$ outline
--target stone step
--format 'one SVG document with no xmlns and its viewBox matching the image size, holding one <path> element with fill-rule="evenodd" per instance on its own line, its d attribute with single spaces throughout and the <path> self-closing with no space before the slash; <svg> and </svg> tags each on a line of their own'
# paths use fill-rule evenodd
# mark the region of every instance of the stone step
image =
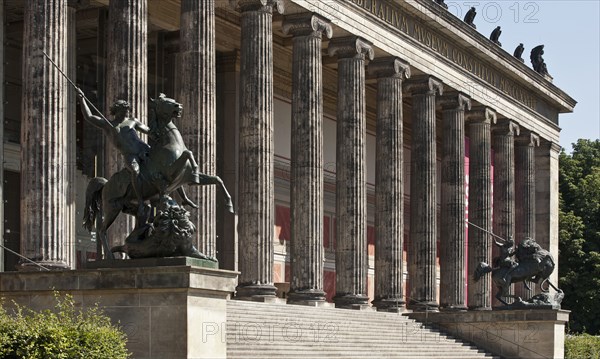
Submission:
<svg viewBox="0 0 600 359">
<path fill-rule="evenodd" d="M 371 350 L 358 352 L 354 351 L 350 352 L 341 351 L 333 352 L 323 352 L 319 350 L 313 351 L 310 349 L 299 352 L 295 352 L 289 349 L 283 349 L 276 351 L 259 351 L 255 352 L 243 351 L 232 351 L 228 350 L 227 355 L 227 359 L 241 358 L 245 359 L 256 358 L 314 358 L 344 358 L 349 359 L 354 358 L 358 358 L 362 359 L 367 358 L 433 358 L 456 359 L 488 359 L 501 358 L 483 353 L 469 353 L 433 352 L 411 351 L 400 350 L 392 352 L 384 352 Z"/>
<path fill-rule="evenodd" d="M 295 353 L 285 352 L 269 354 L 269 356 L 258 353 L 255 354 L 251 353 L 235 353 L 229 354 L 229 351 L 227 357 L 229 359 L 257 359 L 274 358 L 307 359 L 321 359 L 319 358 L 327 359 L 332 358 L 355 359 L 375 358 L 380 359 L 388 358 L 393 359 L 429 358 L 460 359 L 474 359 L 478 358 L 485 359 L 501 359 L 501 357 L 487 356 L 466 357 L 463 355 L 454 355 L 450 353 L 439 353 L 434 355 L 428 354 L 423 356 L 401 353 L 378 355 L 378 353 L 375 357 L 374 353 L 363 354 L 355 355 L 357 354 L 335 353 L 319 354 L 311 353 L 307 355 L 307 353 Z"/>
<path fill-rule="evenodd" d="M 318 351 L 338 351 L 343 350 L 353 352 L 364 350 L 381 352 L 388 351 L 396 351 L 400 350 L 405 351 L 430 352 L 444 352 L 449 351 L 453 353 L 461 353 L 465 354 L 476 353 L 486 353 L 475 347 L 469 346 L 460 347 L 444 345 L 433 345 L 422 343 L 413 343 L 409 345 L 386 345 L 386 343 L 374 343 L 370 341 L 364 340 L 360 342 L 354 342 L 352 346 L 350 343 L 344 342 L 328 345 L 318 342 L 292 343 L 288 342 L 281 344 L 266 343 L 262 345 L 255 343 L 228 341 L 228 345 L 233 345 L 229 350 L 259 351 L 268 349 L 273 350 L 279 349 L 293 351 L 298 350 L 300 351 L 312 346 L 318 346 Z"/>
<path fill-rule="evenodd" d="M 327 307 L 314 307 L 273 303 L 264 303 L 237 301 L 228 301 L 227 306 L 227 330 L 228 358 L 331 358 L 450 358 L 454 359 L 479 358 L 492 358 L 493 356 L 469 344 L 424 325 L 401 314 L 371 311 L 359 311 Z"/>
</svg>

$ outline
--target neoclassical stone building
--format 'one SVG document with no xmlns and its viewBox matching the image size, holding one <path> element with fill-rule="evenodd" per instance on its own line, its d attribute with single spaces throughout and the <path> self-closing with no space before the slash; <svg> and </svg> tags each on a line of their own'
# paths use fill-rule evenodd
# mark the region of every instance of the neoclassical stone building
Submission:
<svg viewBox="0 0 600 359">
<path fill-rule="evenodd" d="M 108 176 L 122 165 L 119 154 L 81 117 L 73 89 L 44 55 L 43 51 L 76 82 L 97 107 L 105 112 L 117 98 L 131 102 L 134 117 L 146 122 L 148 101 L 162 92 L 182 103 L 185 111 L 178 125 L 203 172 L 221 175 L 234 197 L 236 216 L 227 214 L 212 186 L 189 190 L 201 209 L 191 211 L 199 229 L 197 241 L 200 251 L 218 257 L 222 268 L 239 271 L 237 298 L 261 299 L 285 294 L 290 302 L 309 304 L 332 301 L 339 307 L 361 308 L 371 304 L 382 310 L 429 309 L 489 309 L 492 305 L 492 286 L 489 277 L 473 283 L 471 271 L 480 262 L 492 263 L 493 249 L 492 237 L 466 221 L 504 238 L 532 237 L 558 257 L 558 190 L 559 114 L 572 111 L 576 102 L 544 76 L 433 1 L 351 0 L 232 0 L 202 1 L 194 0 L 2 0 L 0 30 L 3 41 L 0 67 L 3 158 L 4 245 L 48 267 L 75 268 L 96 256 L 96 241 L 79 228 L 87 180 L 95 176 Z M 111 230 L 112 243 L 120 242 L 130 225 L 124 218 Z M 14 270 L 19 259 L 6 250 L 1 258 L 4 271 Z"/>
</svg>

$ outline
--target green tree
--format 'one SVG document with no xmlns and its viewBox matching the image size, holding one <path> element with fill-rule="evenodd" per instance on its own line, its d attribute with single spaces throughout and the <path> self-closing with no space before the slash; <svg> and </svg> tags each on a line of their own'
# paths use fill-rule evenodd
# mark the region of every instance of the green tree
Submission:
<svg viewBox="0 0 600 359">
<path fill-rule="evenodd" d="M 600 333 L 600 258 L 600 139 L 595 141 L 580 139 L 573 147 L 573 152 L 569 155 L 562 151 L 559 158 L 560 211 L 559 216 L 560 229 L 559 236 L 560 240 L 559 277 L 560 286 L 565 292 L 563 307 L 572 311 L 569 326 L 572 331 L 594 334 Z"/>
</svg>

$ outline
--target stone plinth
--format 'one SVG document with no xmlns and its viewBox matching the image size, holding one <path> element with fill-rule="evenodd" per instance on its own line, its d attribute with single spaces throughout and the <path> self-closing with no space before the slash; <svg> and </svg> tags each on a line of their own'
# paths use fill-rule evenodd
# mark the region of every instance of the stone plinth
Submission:
<svg viewBox="0 0 600 359">
<path fill-rule="evenodd" d="M 165 265 L 161 266 L 108 268 L 90 270 L 39 272 L 1 273 L 0 278 L 0 295 L 7 303 L 12 300 L 36 310 L 51 308 L 55 303 L 53 290 L 71 294 L 79 307 L 92 307 L 97 303 L 115 323 L 119 322 L 128 337 L 127 347 L 136 359 L 166 358 L 226 358 L 226 303 L 235 289 L 237 282 L 237 272 L 183 265 Z M 132 260 L 118 262 L 138 262 Z"/>
<path fill-rule="evenodd" d="M 407 315 L 413 319 L 433 325 L 451 335 L 470 342 L 479 347 L 507 359 L 516 358 L 564 358 L 564 336 L 565 324 L 568 320 L 570 311 L 562 310 L 547 310 L 539 309 L 517 310 L 508 309 L 499 311 L 471 311 L 467 312 L 413 313 Z"/>
</svg>

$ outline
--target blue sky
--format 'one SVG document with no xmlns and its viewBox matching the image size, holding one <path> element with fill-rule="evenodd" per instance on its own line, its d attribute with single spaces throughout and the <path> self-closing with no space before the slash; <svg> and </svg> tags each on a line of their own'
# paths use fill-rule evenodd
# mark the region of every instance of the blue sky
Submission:
<svg viewBox="0 0 600 359">
<path fill-rule="evenodd" d="M 512 54 L 518 44 L 523 43 L 525 47 L 523 55 L 526 64 L 530 67 L 529 54 L 533 47 L 544 43 L 544 57 L 549 72 L 554 78 L 553 83 L 566 92 L 578 102 L 573 113 L 560 115 L 561 138 L 560 143 L 567 151 L 571 152 L 571 143 L 576 142 L 578 138 L 596 139 L 600 138 L 600 0 L 584 0 L 498 1 L 460 1 L 446 0 L 450 11 L 462 19 L 471 5 L 477 8 L 477 15 L 474 21 L 479 32 L 488 37 L 496 26 L 501 26 L 502 33 L 499 39 L 506 51 Z"/>
</svg>

